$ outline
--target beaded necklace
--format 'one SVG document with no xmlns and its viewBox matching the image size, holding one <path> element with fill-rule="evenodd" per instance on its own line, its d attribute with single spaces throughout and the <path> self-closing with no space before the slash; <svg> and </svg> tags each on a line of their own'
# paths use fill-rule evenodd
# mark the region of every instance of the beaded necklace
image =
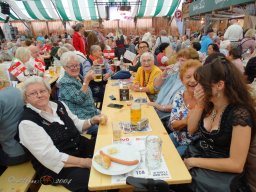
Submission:
<svg viewBox="0 0 256 192">
<path fill-rule="evenodd" d="M 147 79 L 146 80 L 146 76 L 145 71 L 143 71 L 142 82 L 142 86 L 145 87 L 146 87 L 150 78 L 152 70 L 151 72 L 150 72 Z"/>
</svg>

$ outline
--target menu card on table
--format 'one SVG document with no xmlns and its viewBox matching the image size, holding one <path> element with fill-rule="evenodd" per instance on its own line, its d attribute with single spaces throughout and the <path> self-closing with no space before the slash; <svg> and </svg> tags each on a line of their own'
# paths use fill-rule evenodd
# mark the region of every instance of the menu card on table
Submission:
<svg viewBox="0 0 256 192">
<path fill-rule="evenodd" d="M 171 177 L 167 166 L 163 157 L 162 155 L 162 159 L 161 164 L 159 168 L 154 170 L 149 170 L 146 165 L 145 160 L 145 142 L 146 136 L 136 136 L 132 137 L 122 137 L 121 139 L 121 143 L 124 144 L 130 145 L 132 146 L 139 151 L 141 155 L 141 159 L 140 163 L 137 168 L 130 172 L 129 173 L 120 175 L 112 176 L 112 183 L 114 184 L 121 183 L 125 183 L 128 176 L 138 177 L 143 178 L 162 179 L 170 179 Z"/>
</svg>

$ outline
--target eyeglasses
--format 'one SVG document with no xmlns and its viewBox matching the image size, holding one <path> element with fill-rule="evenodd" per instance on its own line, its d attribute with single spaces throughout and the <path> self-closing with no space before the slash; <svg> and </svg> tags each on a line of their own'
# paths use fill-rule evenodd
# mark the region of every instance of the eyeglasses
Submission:
<svg viewBox="0 0 256 192">
<path fill-rule="evenodd" d="M 34 97 L 34 98 L 39 96 L 40 93 L 40 95 L 44 95 L 49 92 L 47 91 L 49 90 L 44 89 L 42 90 L 36 91 L 26 95 L 29 97 Z"/>
<path fill-rule="evenodd" d="M 153 60 L 150 59 L 146 59 L 148 60 L 143 60 L 140 62 L 145 63 L 147 63 L 145 62 L 149 63 Z"/>
<path fill-rule="evenodd" d="M 139 47 L 139 49 L 149 48 L 146 46 L 141 46 L 143 47 Z"/>
<path fill-rule="evenodd" d="M 72 70 L 80 68 L 80 65 L 74 65 L 70 66 L 66 66 L 67 68 Z"/>
</svg>

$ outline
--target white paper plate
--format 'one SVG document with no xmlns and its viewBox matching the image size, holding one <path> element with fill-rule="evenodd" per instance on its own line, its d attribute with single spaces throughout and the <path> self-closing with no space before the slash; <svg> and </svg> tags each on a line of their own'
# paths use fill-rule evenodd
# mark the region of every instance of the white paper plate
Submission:
<svg viewBox="0 0 256 192">
<path fill-rule="evenodd" d="M 130 161 L 135 160 L 139 160 L 140 162 L 140 153 L 132 146 L 127 145 L 123 144 L 113 144 L 111 145 L 106 146 L 95 153 L 94 155 L 98 155 L 100 150 L 101 150 L 105 153 L 108 154 L 108 149 L 110 148 L 114 148 L 118 150 L 119 151 L 115 154 L 110 155 L 119 159 Z M 124 165 L 113 162 L 111 162 L 111 166 L 107 169 L 106 169 L 100 165 L 93 159 L 92 162 L 92 166 L 98 171 L 103 174 L 110 175 L 119 175 L 127 173 L 135 169 L 139 164 L 139 163 L 135 165 L 129 166 Z"/>
</svg>

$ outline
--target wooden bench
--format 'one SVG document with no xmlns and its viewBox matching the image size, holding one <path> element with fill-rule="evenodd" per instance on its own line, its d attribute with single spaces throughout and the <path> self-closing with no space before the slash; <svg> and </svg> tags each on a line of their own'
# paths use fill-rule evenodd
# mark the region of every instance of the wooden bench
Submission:
<svg viewBox="0 0 256 192">
<path fill-rule="evenodd" d="M 40 186 L 40 179 L 37 178 L 35 181 L 36 174 L 35 170 L 30 162 L 27 162 L 22 164 L 12 166 L 8 166 L 8 168 L 4 171 L 2 175 L 0 175 L 0 192 L 7 192 L 11 191 L 22 192 L 26 192 L 31 186 L 37 188 L 41 187 L 40 188 L 39 191 L 42 192 L 50 192 L 55 191 L 68 192 L 69 190 L 62 186 L 42 185 Z M 88 137 L 86 138 L 91 139 L 91 135 L 87 134 L 83 134 L 83 136 Z"/>
<path fill-rule="evenodd" d="M 28 190 L 36 175 L 36 173 L 32 166 L 33 165 L 29 162 L 28 162 L 21 164 L 12 166 L 8 166 L 8 167 L 3 173 L 0 177 L 0 192 L 6 192 L 13 191 L 20 192 L 24 192 Z"/>
</svg>

